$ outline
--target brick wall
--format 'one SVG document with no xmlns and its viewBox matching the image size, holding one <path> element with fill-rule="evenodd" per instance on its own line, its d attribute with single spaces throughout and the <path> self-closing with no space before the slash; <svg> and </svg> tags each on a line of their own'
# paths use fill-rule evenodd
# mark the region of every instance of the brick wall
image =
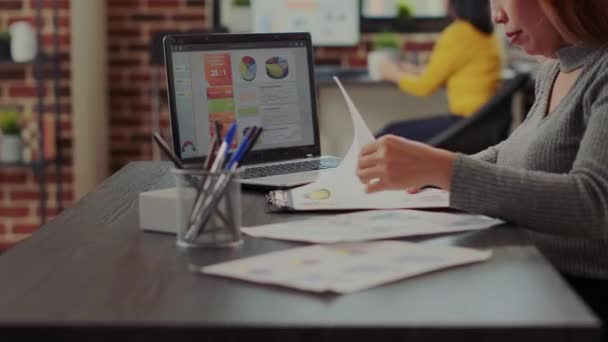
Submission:
<svg viewBox="0 0 608 342">
<path fill-rule="evenodd" d="M 165 76 L 163 66 L 150 66 L 150 50 L 151 38 L 156 32 L 178 30 L 182 31 L 206 29 L 210 24 L 211 20 L 207 18 L 207 9 L 206 2 L 202 0 L 108 0 L 109 83 L 111 148 L 111 167 L 113 172 L 132 160 L 150 160 L 152 156 L 152 146 L 151 142 L 153 101 L 152 82 L 153 78 L 161 80 L 158 98 L 161 104 L 161 125 L 166 132 L 168 125 L 168 116 L 166 103 Z"/>
<path fill-rule="evenodd" d="M 39 189 L 33 173 L 30 169 L 13 167 L 9 168 L 3 167 L 0 170 L 0 250 L 28 236 L 39 227 Z M 60 77 L 61 141 L 64 147 L 61 152 L 65 163 L 61 176 L 64 184 L 63 189 L 64 206 L 69 206 L 73 198 L 73 176 L 71 162 L 71 148 L 72 144 L 71 123 L 69 50 L 70 39 L 69 34 L 69 0 L 56 0 L 59 10 L 60 57 L 61 65 Z M 0 106 L 19 106 L 22 110 L 22 116 L 29 123 L 27 127 L 35 127 L 34 121 L 38 106 L 36 97 L 37 91 L 32 65 L 18 65 L 3 64 L 0 68 Z M 19 20 L 27 20 L 36 25 L 35 0 L 0 0 L 0 31 L 5 31 L 10 23 Z M 51 53 L 53 40 L 52 31 L 52 1 L 44 0 L 42 31 L 43 50 Z M 49 182 L 47 189 L 50 209 L 48 213 L 51 217 L 57 214 L 57 206 L 55 200 L 57 175 L 50 166 L 48 170 Z M 49 79 L 44 85 L 45 98 L 44 115 L 48 118 L 53 118 L 53 96 L 52 83 Z M 42 72 L 46 78 L 51 76 L 51 69 L 45 68 Z M 37 153 L 35 148 L 33 155 Z"/>
</svg>

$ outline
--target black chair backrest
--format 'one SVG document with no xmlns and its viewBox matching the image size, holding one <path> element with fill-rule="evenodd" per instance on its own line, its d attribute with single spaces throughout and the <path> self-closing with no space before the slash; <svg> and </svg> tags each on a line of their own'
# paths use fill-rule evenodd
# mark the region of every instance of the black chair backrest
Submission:
<svg viewBox="0 0 608 342">
<path fill-rule="evenodd" d="M 474 154 L 499 143 L 507 138 L 510 131 L 512 120 L 512 100 L 515 93 L 526 85 L 531 77 L 527 74 L 520 74 L 515 77 L 505 82 L 496 95 L 486 104 L 479 110 L 471 116 L 455 124 L 440 134 L 427 141 L 429 145 L 457 152 L 468 154 Z"/>
</svg>

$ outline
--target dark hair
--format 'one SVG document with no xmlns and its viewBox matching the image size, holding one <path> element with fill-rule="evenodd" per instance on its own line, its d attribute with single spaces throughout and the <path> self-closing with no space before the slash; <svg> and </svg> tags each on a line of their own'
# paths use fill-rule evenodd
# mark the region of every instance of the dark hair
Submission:
<svg viewBox="0 0 608 342">
<path fill-rule="evenodd" d="M 608 14 L 608 9 L 604 0 L 569 1 L 563 0 L 543 0 L 540 3 L 545 13 L 560 33 L 564 34 L 561 29 L 565 26 L 566 33 L 575 37 L 564 37 L 571 38 L 576 41 L 582 41 L 586 43 L 597 44 L 603 44 L 608 43 L 608 23 L 605 18 Z"/>
<path fill-rule="evenodd" d="M 491 17 L 490 2 L 489 0 L 450 0 L 449 9 L 451 16 L 468 22 L 481 31 L 487 34 L 492 34 L 494 29 Z"/>
</svg>

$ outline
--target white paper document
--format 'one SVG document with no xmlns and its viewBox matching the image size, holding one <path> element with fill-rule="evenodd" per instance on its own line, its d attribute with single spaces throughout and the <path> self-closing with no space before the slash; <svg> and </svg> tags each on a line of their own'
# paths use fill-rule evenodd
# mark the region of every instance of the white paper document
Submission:
<svg viewBox="0 0 608 342">
<path fill-rule="evenodd" d="M 284 206 L 296 210 L 333 210 L 366 209 L 444 208 L 449 206 L 449 192 L 435 189 L 428 189 L 416 194 L 409 194 L 405 190 L 393 191 L 387 191 L 371 194 L 365 193 L 365 186 L 361 183 L 356 174 L 358 155 L 363 146 L 374 141 L 374 136 L 362 118 L 358 110 L 338 79 L 334 78 L 345 98 L 353 122 L 354 132 L 353 142 L 341 164 L 331 172 L 322 173 L 320 177 L 313 183 L 287 191 L 278 191 L 270 194 L 278 208 Z"/>
<path fill-rule="evenodd" d="M 331 216 L 327 216 L 307 220 L 250 227 L 242 227 L 242 232 L 253 237 L 324 244 L 331 243 L 377 240 L 413 236 L 440 234 L 484 229 L 505 223 L 503 221 L 479 215 L 429 212 L 414 210 L 376 210 Z"/>
<path fill-rule="evenodd" d="M 202 273 L 239 279 L 257 283 L 283 286 L 305 291 L 322 292 L 349 293 L 366 289 L 422 274 L 460 265 L 484 261 L 490 258 L 492 252 L 456 247 L 439 246 L 393 241 L 369 242 L 310 246 L 272 253 L 204 267 Z"/>
</svg>

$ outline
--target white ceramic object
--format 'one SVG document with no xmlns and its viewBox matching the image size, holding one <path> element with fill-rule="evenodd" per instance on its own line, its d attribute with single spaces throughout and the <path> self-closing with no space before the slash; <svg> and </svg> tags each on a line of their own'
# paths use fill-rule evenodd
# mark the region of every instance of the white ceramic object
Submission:
<svg viewBox="0 0 608 342">
<path fill-rule="evenodd" d="M 37 44 L 36 35 L 34 29 L 30 23 L 26 21 L 16 21 L 9 26 L 9 30 L 11 38 L 11 55 L 14 62 L 21 63 L 31 62 L 35 59 L 37 52 Z"/>
<path fill-rule="evenodd" d="M 166 189 L 143 192 L 139 194 L 139 212 L 140 226 L 141 230 L 177 234 L 177 228 L 176 224 L 177 220 L 177 188 Z M 183 193 L 187 196 L 182 199 L 182 206 L 191 208 L 193 206 L 195 194 L 193 193 Z M 185 216 L 182 220 L 188 220 Z"/>
<path fill-rule="evenodd" d="M 22 143 L 20 135 L 2 135 L 0 139 L 0 161 L 7 162 L 17 162 L 21 161 Z"/>
<path fill-rule="evenodd" d="M 398 49 L 378 49 L 380 50 L 369 51 L 367 59 L 368 65 L 368 69 L 369 77 L 373 80 L 377 81 L 382 79 L 380 68 L 383 62 L 390 60 L 396 61 L 398 57 Z"/>
</svg>

